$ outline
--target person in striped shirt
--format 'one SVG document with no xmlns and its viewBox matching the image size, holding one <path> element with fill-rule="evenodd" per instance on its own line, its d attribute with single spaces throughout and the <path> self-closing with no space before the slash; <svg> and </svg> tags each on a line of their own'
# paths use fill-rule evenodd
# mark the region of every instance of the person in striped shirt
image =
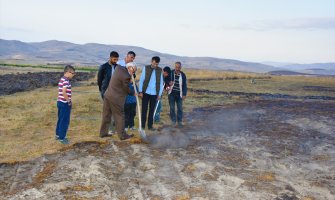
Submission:
<svg viewBox="0 0 335 200">
<path fill-rule="evenodd" d="M 67 65 L 64 69 L 64 74 L 59 81 L 58 86 L 58 98 L 57 102 L 58 114 L 58 118 L 56 128 L 56 138 L 60 143 L 65 144 L 69 144 L 69 142 L 66 136 L 70 121 L 70 116 L 72 104 L 71 97 L 72 99 L 72 93 L 70 80 L 74 77 L 75 73 L 75 69 L 72 65 Z"/>
</svg>

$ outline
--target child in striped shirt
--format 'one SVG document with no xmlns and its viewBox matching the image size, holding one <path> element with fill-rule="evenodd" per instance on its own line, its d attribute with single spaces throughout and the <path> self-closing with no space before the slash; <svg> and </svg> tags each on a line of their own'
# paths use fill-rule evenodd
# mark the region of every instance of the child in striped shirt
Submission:
<svg viewBox="0 0 335 200">
<path fill-rule="evenodd" d="M 72 94 L 71 85 L 70 80 L 74 77 L 75 73 L 75 70 L 73 66 L 69 65 L 67 65 L 64 69 L 64 76 L 59 80 L 58 87 L 58 98 L 57 102 L 58 114 L 58 119 L 56 129 L 56 138 L 60 143 L 65 144 L 69 144 L 69 142 L 66 136 L 70 121 L 70 116 L 72 104 L 71 100 Z"/>
</svg>

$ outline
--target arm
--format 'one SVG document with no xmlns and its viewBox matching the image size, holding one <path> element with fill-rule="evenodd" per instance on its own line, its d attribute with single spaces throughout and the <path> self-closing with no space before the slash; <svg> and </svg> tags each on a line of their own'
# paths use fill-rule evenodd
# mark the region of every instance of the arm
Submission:
<svg viewBox="0 0 335 200">
<path fill-rule="evenodd" d="M 145 65 L 142 69 L 141 78 L 140 76 L 139 84 L 139 88 L 138 93 L 139 91 L 139 96 L 142 97 L 143 96 L 142 92 L 144 79 L 145 79 Z"/>
<path fill-rule="evenodd" d="M 162 96 L 163 90 L 163 84 L 164 80 L 163 77 L 163 73 L 162 71 L 160 78 L 160 88 L 158 96 L 160 98 Z"/>
<path fill-rule="evenodd" d="M 183 89 L 182 87 L 183 92 L 182 97 L 183 95 L 183 99 L 185 99 L 187 94 L 187 81 L 186 76 L 183 72 L 182 76 L 183 74 Z"/>
<path fill-rule="evenodd" d="M 99 91 L 101 91 L 102 82 L 104 78 L 104 73 L 105 75 L 103 66 L 102 64 L 99 68 L 97 79 L 98 87 L 99 87 Z"/>
</svg>

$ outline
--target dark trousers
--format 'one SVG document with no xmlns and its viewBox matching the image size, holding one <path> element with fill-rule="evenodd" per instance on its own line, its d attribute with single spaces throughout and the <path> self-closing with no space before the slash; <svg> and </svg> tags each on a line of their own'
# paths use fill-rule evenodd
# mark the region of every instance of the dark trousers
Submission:
<svg viewBox="0 0 335 200">
<path fill-rule="evenodd" d="M 64 102 L 57 101 L 58 115 L 58 119 L 56 127 L 56 136 L 60 139 L 64 139 L 66 136 L 67 131 L 70 123 L 70 119 L 71 107 L 68 103 L 62 103 Z"/>
<path fill-rule="evenodd" d="M 136 103 L 128 103 L 130 104 L 125 104 L 125 128 L 130 128 L 134 127 L 134 119 L 136 115 Z"/>
<path fill-rule="evenodd" d="M 183 114 L 183 110 L 182 106 L 183 102 L 182 98 L 178 95 L 175 95 L 171 94 L 168 96 L 170 108 L 170 118 L 173 123 L 176 123 L 176 119 L 179 124 L 182 123 Z M 176 116 L 175 109 L 175 105 L 177 105 L 177 118 Z"/>
<path fill-rule="evenodd" d="M 145 129 L 146 120 L 147 116 L 148 107 L 149 105 L 148 125 L 148 127 L 150 130 L 153 126 L 153 116 L 155 107 L 157 100 L 157 95 L 151 95 L 144 93 L 143 92 L 142 105 L 142 125 L 142 129 Z"/>
</svg>

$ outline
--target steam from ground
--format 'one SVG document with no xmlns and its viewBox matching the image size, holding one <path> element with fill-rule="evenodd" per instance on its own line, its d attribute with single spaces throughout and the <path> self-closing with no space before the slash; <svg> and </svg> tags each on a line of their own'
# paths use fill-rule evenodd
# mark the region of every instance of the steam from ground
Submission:
<svg viewBox="0 0 335 200">
<path fill-rule="evenodd" d="M 167 126 L 157 133 L 148 137 L 151 145 L 156 148 L 183 148 L 188 146 L 193 140 L 197 140 L 206 137 L 220 137 L 231 136 L 234 134 L 240 134 L 241 131 L 246 129 L 250 124 L 250 119 L 257 119 L 263 114 L 262 111 L 251 110 L 243 109 L 220 109 L 214 112 L 204 111 L 196 111 L 186 117 L 187 122 L 183 128 L 176 128 L 171 126 Z"/>
</svg>

